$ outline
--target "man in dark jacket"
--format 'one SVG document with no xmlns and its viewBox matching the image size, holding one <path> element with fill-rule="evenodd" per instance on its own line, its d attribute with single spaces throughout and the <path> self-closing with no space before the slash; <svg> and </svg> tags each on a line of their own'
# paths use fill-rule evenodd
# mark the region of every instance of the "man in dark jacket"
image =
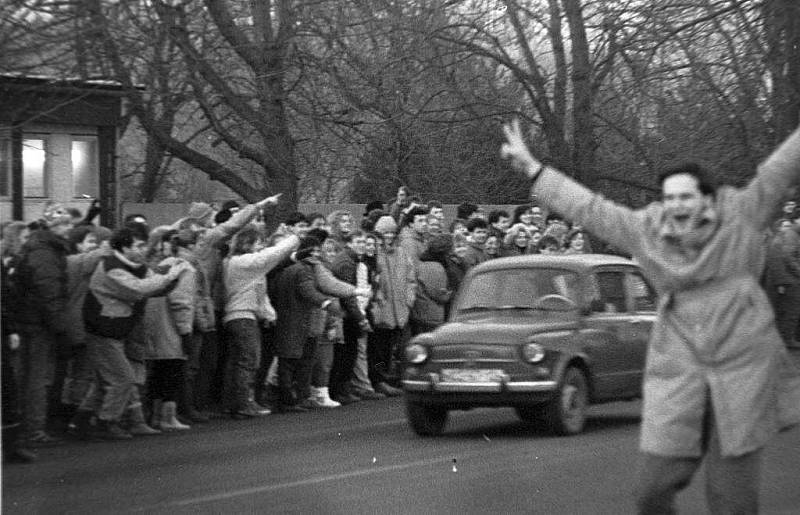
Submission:
<svg viewBox="0 0 800 515">
<path fill-rule="evenodd" d="M 301 241 L 295 256 L 297 262 L 281 271 L 277 277 L 272 302 L 277 314 L 276 335 L 276 353 L 278 357 L 278 376 L 280 392 L 280 404 L 276 410 L 284 412 L 293 412 L 306 411 L 299 403 L 309 395 L 310 376 L 317 345 L 317 335 L 311 333 L 311 320 L 317 309 L 336 309 L 333 299 L 323 294 L 317 288 L 313 264 L 320 259 L 321 244 L 315 237 L 305 237 Z"/>
<path fill-rule="evenodd" d="M 75 338 L 73 331 L 74 325 L 69 318 L 66 306 L 68 297 L 67 284 L 67 256 L 70 250 L 66 238 L 72 227 L 72 217 L 61 205 L 50 204 L 44 212 L 42 228 L 33 232 L 22 250 L 17 273 L 18 308 L 16 312 L 19 332 L 22 340 L 22 395 L 23 421 L 29 443 L 36 445 L 56 444 L 59 440 L 46 432 L 47 412 L 47 390 L 52 381 L 57 345 L 70 345 Z"/>
<path fill-rule="evenodd" d="M 358 340 L 366 330 L 370 329 L 369 323 L 354 297 L 342 299 L 342 306 L 347 313 L 343 321 L 344 335 L 344 344 L 334 346 L 334 360 L 329 381 L 332 399 L 343 404 L 355 402 L 354 395 L 360 398 L 382 398 L 384 395 L 377 395 L 373 392 L 350 392 L 348 387 L 358 355 Z M 338 279 L 357 286 L 357 271 L 360 258 L 354 247 L 358 245 L 364 246 L 364 233 L 360 231 L 354 231 L 345 237 L 346 246 L 336 257 L 332 263 L 331 268 L 334 274 Z"/>
</svg>

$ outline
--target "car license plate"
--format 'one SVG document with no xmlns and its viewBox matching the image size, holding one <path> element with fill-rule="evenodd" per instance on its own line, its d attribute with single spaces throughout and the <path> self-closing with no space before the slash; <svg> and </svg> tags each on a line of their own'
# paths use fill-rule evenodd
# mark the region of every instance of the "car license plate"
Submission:
<svg viewBox="0 0 800 515">
<path fill-rule="evenodd" d="M 446 382 L 483 383 L 494 382 L 498 382 L 504 376 L 504 371 L 500 369 L 441 369 L 441 381 Z"/>
</svg>

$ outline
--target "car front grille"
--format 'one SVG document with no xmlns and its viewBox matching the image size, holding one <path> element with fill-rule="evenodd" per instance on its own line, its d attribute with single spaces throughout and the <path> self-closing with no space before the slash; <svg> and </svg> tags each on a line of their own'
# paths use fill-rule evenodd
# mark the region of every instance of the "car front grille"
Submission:
<svg viewBox="0 0 800 515">
<path fill-rule="evenodd" d="M 437 363 L 496 363 L 515 362 L 519 361 L 517 346 L 499 345 L 473 344 L 456 344 L 454 345 L 448 345 L 436 346 L 431 349 L 430 361 Z"/>
</svg>

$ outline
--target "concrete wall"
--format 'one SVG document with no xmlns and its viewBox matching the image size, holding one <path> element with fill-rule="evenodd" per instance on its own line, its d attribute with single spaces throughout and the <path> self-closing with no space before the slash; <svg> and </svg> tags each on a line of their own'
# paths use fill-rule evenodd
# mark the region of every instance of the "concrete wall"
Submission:
<svg viewBox="0 0 800 515">
<path fill-rule="evenodd" d="M 182 217 L 186 216 L 190 203 L 123 203 L 121 207 L 122 217 L 135 212 L 146 216 L 151 227 L 170 224 Z M 308 214 L 316 212 L 327 215 L 336 210 L 349 210 L 358 221 L 364 213 L 365 204 L 299 204 L 298 209 L 302 212 Z M 511 216 L 516 205 L 480 205 L 487 214 L 494 209 L 505 209 Z M 455 218 L 457 205 L 453 204 L 444 205 L 445 219 L 448 223 Z"/>
</svg>

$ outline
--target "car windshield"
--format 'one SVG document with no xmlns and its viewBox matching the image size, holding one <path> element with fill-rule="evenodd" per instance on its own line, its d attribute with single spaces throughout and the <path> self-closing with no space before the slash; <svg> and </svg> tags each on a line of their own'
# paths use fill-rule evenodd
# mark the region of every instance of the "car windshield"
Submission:
<svg viewBox="0 0 800 515">
<path fill-rule="evenodd" d="M 548 295 L 562 296 L 577 303 L 578 275 L 571 271 L 549 268 L 518 268 L 510 269 L 493 270 L 475 275 L 463 288 L 458 297 L 456 311 L 462 313 L 495 310 L 523 310 L 544 309 L 537 301 Z"/>
</svg>

